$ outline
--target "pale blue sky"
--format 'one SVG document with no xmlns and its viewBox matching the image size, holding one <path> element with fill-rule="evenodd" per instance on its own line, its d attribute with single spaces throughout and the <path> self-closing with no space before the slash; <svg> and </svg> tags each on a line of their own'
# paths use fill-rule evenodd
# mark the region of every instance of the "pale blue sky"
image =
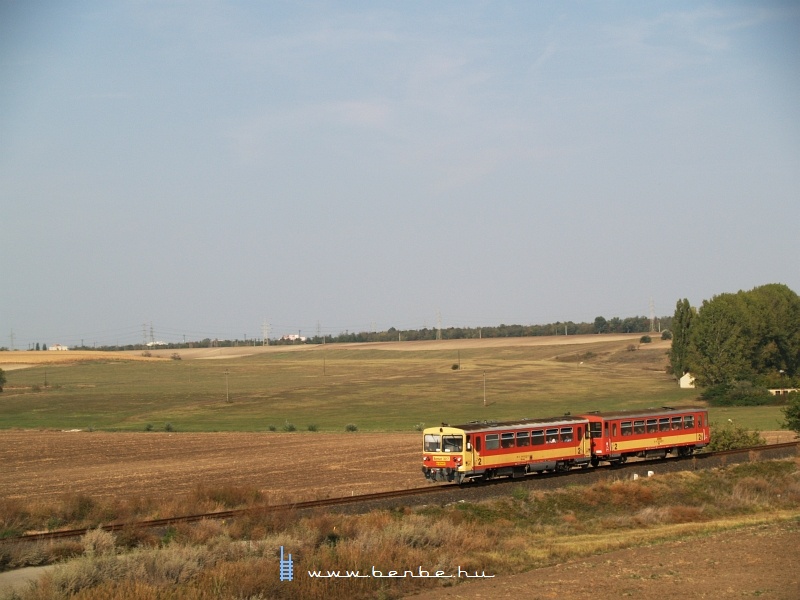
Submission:
<svg viewBox="0 0 800 600">
<path fill-rule="evenodd" d="M 679 297 L 698 304 L 716 294 L 781 282 L 800 293 L 800 5 L 791 2 L 43 2 L 0 0 L 0 346 L 36 343 L 139 343 L 144 323 L 162 340 L 258 337 L 266 320 L 273 336 L 427 326 L 476 326 L 648 315 L 651 298 L 657 315 L 671 314 Z"/>
</svg>

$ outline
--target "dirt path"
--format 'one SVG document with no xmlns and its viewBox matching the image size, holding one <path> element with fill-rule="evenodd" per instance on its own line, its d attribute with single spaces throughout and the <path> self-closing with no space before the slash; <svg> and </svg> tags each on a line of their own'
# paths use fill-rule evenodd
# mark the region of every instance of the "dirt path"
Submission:
<svg viewBox="0 0 800 600">
<path fill-rule="evenodd" d="M 643 600 L 662 600 L 672 598 L 736 599 L 754 597 L 776 600 L 798 600 L 800 596 L 800 524 L 796 522 L 730 531 L 696 539 L 612 552 L 515 575 L 475 581 L 412 596 L 416 600 L 469 600 L 505 598 L 570 599 L 631 597 Z"/>
</svg>

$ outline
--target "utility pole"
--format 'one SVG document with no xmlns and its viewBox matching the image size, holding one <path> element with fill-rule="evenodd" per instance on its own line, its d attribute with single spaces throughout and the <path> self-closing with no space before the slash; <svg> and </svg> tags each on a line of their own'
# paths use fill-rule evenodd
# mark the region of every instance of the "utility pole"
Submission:
<svg viewBox="0 0 800 600">
<path fill-rule="evenodd" d="M 651 296 L 649 305 L 650 313 L 650 332 L 655 332 L 655 315 L 654 302 Z"/>
</svg>

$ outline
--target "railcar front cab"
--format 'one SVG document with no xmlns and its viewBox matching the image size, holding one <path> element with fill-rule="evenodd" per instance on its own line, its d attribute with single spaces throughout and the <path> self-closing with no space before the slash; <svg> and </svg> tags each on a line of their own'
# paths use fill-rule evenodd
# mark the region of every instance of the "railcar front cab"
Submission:
<svg viewBox="0 0 800 600">
<path fill-rule="evenodd" d="M 629 457 L 650 458 L 663 458 L 672 453 L 678 456 L 688 456 L 707 445 L 710 438 L 707 409 L 692 407 L 663 407 L 659 409 L 650 409 L 641 411 L 595 412 L 582 415 L 590 421 L 589 427 L 592 444 L 592 465 L 596 466 L 601 461 L 617 464 L 625 463 Z"/>
<path fill-rule="evenodd" d="M 470 436 L 461 429 L 444 425 L 440 427 L 428 428 L 423 431 L 423 463 L 422 470 L 424 475 L 430 482 L 455 482 L 460 484 L 465 481 L 465 473 L 472 470 L 472 450 Z"/>
</svg>

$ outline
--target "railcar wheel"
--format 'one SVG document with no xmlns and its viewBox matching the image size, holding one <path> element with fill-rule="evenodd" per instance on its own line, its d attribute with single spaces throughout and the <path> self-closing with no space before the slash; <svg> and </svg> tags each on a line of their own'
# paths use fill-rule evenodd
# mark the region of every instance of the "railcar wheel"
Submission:
<svg viewBox="0 0 800 600">
<path fill-rule="evenodd" d="M 596 467 L 598 466 L 600 461 L 598 457 L 594 456 L 592 456 L 590 462 L 592 467 Z"/>
</svg>

